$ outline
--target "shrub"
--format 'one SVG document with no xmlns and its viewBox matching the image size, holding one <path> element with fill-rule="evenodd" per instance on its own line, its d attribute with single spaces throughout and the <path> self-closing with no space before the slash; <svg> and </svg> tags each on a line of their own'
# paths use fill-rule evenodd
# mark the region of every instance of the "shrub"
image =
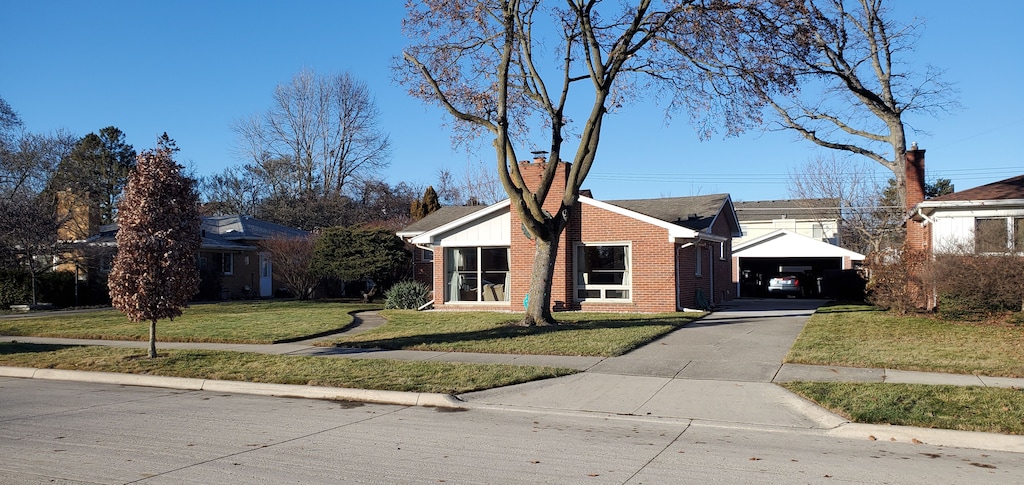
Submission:
<svg viewBox="0 0 1024 485">
<path fill-rule="evenodd" d="M 872 304 L 899 314 L 904 314 L 929 307 L 929 292 L 922 278 L 923 267 L 926 257 L 923 252 L 910 250 L 872 254 L 867 265 L 870 277 L 866 289 L 867 300 Z"/>
<path fill-rule="evenodd" d="M 25 283 L 30 280 L 28 273 L 22 270 L 8 269 L 0 270 L 0 309 L 7 309 L 10 305 L 31 303 L 31 290 L 30 284 Z"/>
<path fill-rule="evenodd" d="M 992 314 L 1016 311 L 1020 311 L 1024 300 L 1024 280 L 1020 276 L 1024 270 L 1024 258 L 1014 254 L 991 254 L 979 255 L 969 254 L 965 250 L 937 255 L 930 264 L 929 273 L 939 297 L 938 306 L 940 315 L 949 319 L 978 319 Z"/>
<path fill-rule="evenodd" d="M 385 309 L 416 309 L 427 303 L 430 290 L 427 286 L 418 281 L 406 280 L 397 283 L 385 292 Z"/>
</svg>

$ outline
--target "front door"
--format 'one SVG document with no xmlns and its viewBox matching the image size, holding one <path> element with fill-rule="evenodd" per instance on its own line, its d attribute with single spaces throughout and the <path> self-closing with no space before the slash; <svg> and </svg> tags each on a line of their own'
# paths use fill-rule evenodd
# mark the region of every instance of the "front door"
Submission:
<svg viewBox="0 0 1024 485">
<path fill-rule="evenodd" d="M 260 275 L 259 294 L 261 298 L 272 297 L 273 295 L 272 280 L 272 263 L 270 253 L 262 252 L 260 254 Z"/>
</svg>

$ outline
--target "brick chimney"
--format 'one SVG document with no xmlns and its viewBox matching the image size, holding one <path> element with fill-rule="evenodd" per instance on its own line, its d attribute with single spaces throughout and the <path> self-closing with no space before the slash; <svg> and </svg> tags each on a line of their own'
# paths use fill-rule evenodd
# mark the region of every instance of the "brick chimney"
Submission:
<svg viewBox="0 0 1024 485">
<path fill-rule="evenodd" d="M 908 211 L 912 209 L 925 200 L 925 150 L 918 148 L 916 143 L 913 143 L 910 150 L 906 151 L 905 177 L 906 189 L 906 207 Z"/>
<path fill-rule="evenodd" d="M 554 215 L 559 209 L 564 194 L 566 182 L 568 177 L 570 164 L 566 162 L 558 162 L 553 181 L 542 208 Z M 534 191 L 538 188 L 549 163 L 544 156 L 547 152 L 535 152 L 533 161 L 519 161 L 519 168 L 525 184 L 529 190 Z"/>
<path fill-rule="evenodd" d="M 905 159 L 906 208 L 908 214 L 915 210 L 917 205 L 925 200 L 925 150 L 917 148 L 917 144 L 913 143 L 910 150 L 907 150 Z M 908 217 L 906 225 L 906 248 L 914 250 L 924 251 L 928 250 L 929 237 L 928 230 L 922 222 L 918 222 Z"/>
<path fill-rule="evenodd" d="M 70 189 L 57 191 L 57 214 L 59 225 L 57 229 L 58 241 L 81 241 L 99 232 L 99 214 L 91 202 L 88 194 L 76 194 Z"/>
</svg>

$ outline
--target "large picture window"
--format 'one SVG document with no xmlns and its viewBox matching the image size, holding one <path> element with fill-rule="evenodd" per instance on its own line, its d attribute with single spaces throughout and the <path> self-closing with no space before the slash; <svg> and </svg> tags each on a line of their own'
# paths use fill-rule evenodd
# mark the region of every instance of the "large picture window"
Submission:
<svg viewBox="0 0 1024 485">
<path fill-rule="evenodd" d="M 473 302 L 508 301 L 509 263 L 509 250 L 505 247 L 468 247 L 466 248 L 448 248 L 445 255 L 447 294 L 447 302 Z"/>
<path fill-rule="evenodd" d="M 576 246 L 575 255 L 575 279 L 576 299 L 581 300 L 629 300 L 631 296 L 630 263 L 630 248 L 628 244 L 584 244 Z"/>
<path fill-rule="evenodd" d="M 975 229 L 974 233 L 975 245 L 975 251 L 978 253 L 1003 253 L 1007 251 L 1009 242 L 1007 218 L 977 218 L 975 221 Z"/>
</svg>

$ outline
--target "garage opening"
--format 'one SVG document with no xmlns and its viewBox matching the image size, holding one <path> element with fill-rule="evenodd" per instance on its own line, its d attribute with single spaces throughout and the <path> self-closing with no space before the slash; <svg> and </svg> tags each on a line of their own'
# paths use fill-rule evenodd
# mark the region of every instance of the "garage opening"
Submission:
<svg viewBox="0 0 1024 485">
<path fill-rule="evenodd" d="M 800 275 L 802 286 L 799 296 L 812 297 L 817 297 L 821 294 L 823 281 L 827 273 L 836 270 L 843 270 L 843 259 L 837 257 L 815 258 L 766 258 L 740 257 L 739 262 L 739 272 L 738 297 L 768 297 L 770 280 L 781 275 Z"/>
</svg>

